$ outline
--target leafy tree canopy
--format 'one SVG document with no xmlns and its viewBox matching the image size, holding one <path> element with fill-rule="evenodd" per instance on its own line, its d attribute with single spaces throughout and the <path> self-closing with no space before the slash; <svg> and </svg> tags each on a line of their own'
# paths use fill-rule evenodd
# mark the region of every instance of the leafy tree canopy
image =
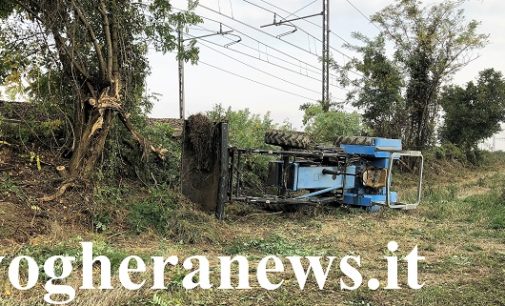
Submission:
<svg viewBox="0 0 505 306">
<path fill-rule="evenodd" d="M 67 0 L 3 0 L 0 12 L 0 43 L 2 47 L 0 54 L 0 85 L 15 86 L 29 89 L 27 93 L 33 102 L 51 104 L 65 116 L 67 139 L 64 145 L 71 154 L 71 158 L 67 166 L 70 175 L 59 191 L 63 191 L 78 180 L 89 178 L 104 150 L 107 138 L 114 127 L 114 119 L 118 118 L 124 127 L 118 135 L 118 141 L 124 141 L 127 132 L 144 153 L 143 160 L 147 159 L 147 152 L 152 152 L 162 160 L 167 151 L 154 146 L 136 130 L 136 121 L 149 106 L 145 93 L 145 79 L 150 70 L 147 60 L 148 47 L 164 52 L 174 50 L 177 46 L 174 32 L 188 24 L 194 24 L 203 21 L 191 11 L 197 3 L 193 1 L 188 1 L 188 11 L 172 13 L 169 0 L 131 1 L 97 0 L 89 1 Z M 197 61 L 198 53 L 193 42 L 187 50 L 181 50 L 178 55 L 187 61 Z"/>
<path fill-rule="evenodd" d="M 500 123 L 505 120 L 505 82 L 502 73 L 498 72 L 493 69 L 487 69 L 479 73 L 480 74 L 476 82 L 469 82 L 465 87 L 455 86 L 449 86 L 444 89 L 441 100 L 442 105 L 445 112 L 443 125 L 440 134 L 442 142 L 449 142 L 467 149 L 474 149 L 480 141 L 490 137 L 501 130 Z"/>
<path fill-rule="evenodd" d="M 478 22 L 466 20 L 460 5 L 465 1 L 454 1 L 446 0 L 440 3 L 423 7 L 420 0 L 397 0 L 393 3 L 371 17 L 372 22 L 382 31 L 377 38 L 371 39 L 359 33 L 353 35 L 362 42 L 364 46 L 346 46 L 361 54 L 363 58 L 353 60 L 343 66 L 334 65 L 341 74 L 341 83 L 345 86 L 354 86 L 348 97 L 348 101 L 363 109 L 365 121 L 376 133 L 384 133 L 380 136 L 395 136 L 401 135 L 408 147 L 422 149 L 433 143 L 435 125 L 439 108 L 439 95 L 443 84 L 449 81 L 452 75 L 473 59 L 472 51 L 484 46 L 487 40 L 487 35 L 477 33 Z M 354 80 L 349 78 L 351 69 L 362 75 Z M 387 52 L 390 46 L 393 52 Z"/>
<path fill-rule="evenodd" d="M 311 135 L 313 140 L 319 143 L 333 143 L 338 136 L 354 136 L 361 135 L 363 131 L 361 116 L 357 112 L 349 113 L 339 110 L 333 110 L 325 111 L 320 104 L 312 104 L 306 106 L 304 110 L 305 111 L 303 120 L 305 127 L 305 131 Z"/>
</svg>

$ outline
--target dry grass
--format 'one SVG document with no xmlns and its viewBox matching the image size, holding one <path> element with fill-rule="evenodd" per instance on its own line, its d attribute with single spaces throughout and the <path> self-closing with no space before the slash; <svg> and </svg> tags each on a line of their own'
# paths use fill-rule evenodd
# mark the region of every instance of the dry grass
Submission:
<svg viewBox="0 0 505 306">
<path fill-rule="evenodd" d="M 370 291 L 364 286 L 356 292 L 341 292 L 339 286 L 340 274 L 338 268 L 331 273 L 324 291 L 317 290 L 314 280 L 310 280 L 306 290 L 300 291 L 289 268 L 283 275 L 288 279 L 281 290 L 270 292 L 259 289 L 255 279 L 251 278 L 254 289 L 249 291 L 198 290 L 187 291 L 180 287 L 181 267 L 173 268 L 166 273 L 170 288 L 162 292 L 143 291 L 131 292 L 120 288 L 117 278 L 113 283 L 118 289 L 105 292 L 79 291 L 74 305 L 84 306 L 127 305 L 143 306 L 182 305 L 488 305 L 505 305 L 504 285 L 505 278 L 505 228 L 501 228 L 500 218 L 505 221 L 505 206 L 499 197 L 505 177 L 497 170 L 452 175 L 453 179 L 429 184 L 427 199 L 418 210 L 408 212 L 388 211 L 377 214 L 368 214 L 356 209 L 324 208 L 312 213 L 273 214 L 237 203 L 229 207 L 227 219 L 221 223 L 187 206 L 172 211 L 178 221 L 165 237 L 152 228 L 138 235 L 115 224 L 101 233 L 92 232 L 92 228 L 53 219 L 48 220 L 45 233 L 30 236 L 24 241 L 9 239 L 0 242 L 2 254 L 14 255 L 54 248 L 74 250 L 79 241 L 95 241 L 104 245 L 107 253 L 114 257 L 124 254 L 145 256 L 176 255 L 182 258 L 197 254 L 212 258 L 212 267 L 216 264 L 216 257 L 234 252 L 247 254 L 252 266 L 262 257 L 270 253 L 287 254 L 342 256 L 350 254 L 362 255 L 362 272 L 365 280 L 375 277 L 383 281 L 387 278 L 385 258 L 387 241 L 394 240 L 400 244 L 399 254 L 404 256 L 416 245 L 427 260 L 420 265 L 420 280 L 426 282 L 426 286 L 418 291 L 407 289 L 396 291 Z M 15 291 L 5 282 L 5 266 L 0 266 L 0 306 L 23 305 L 40 306 L 44 292 L 42 287 L 23 293 Z M 80 280 L 80 273 L 75 273 L 67 282 L 78 288 Z M 406 268 L 403 264 L 400 268 L 401 285 L 406 288 Z M 8 206 L 0 206 L 0 219 L 5 219 Z M 218 269 L 213 269 L 212 280 L 216 285 L 219 281 Z"/>
</svg>

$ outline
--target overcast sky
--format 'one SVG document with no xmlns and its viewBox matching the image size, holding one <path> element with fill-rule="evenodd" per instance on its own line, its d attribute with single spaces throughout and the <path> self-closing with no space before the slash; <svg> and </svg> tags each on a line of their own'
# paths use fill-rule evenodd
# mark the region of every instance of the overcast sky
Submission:
<svg viewBox="0 0 505 306">
<path fill-rule="evenodd" d="M 256 31 L 263 25 L 273 22 L 273 14 L 246 2 L 253 3 L 285 16 L 285 12 L 270 5 L 272 4 L 289 12 L 294 12 L 312 2 L 312 0 L 200 0 L 201 4 L 223 15 L 202 7 L 196 10 L 197 14 L 223 23 L 223 30 L 236 29 L 234 33 L 240 35 L 242 41 L 227 48 L 221 47 L 238 39 L 234 36 L 219 36 L 208 38 L 200 44 L 200 58 L 202 63 L 194 66 L 190 64 L 185 65 L 186 78 L 186 106 L 188 114 L 208 111 L 215 104 L 219 103 L 226 107 L 230 106 L 234 109 L 249 108 L 252 112 L 263 114 L 270 112 L 272 118 L 277 122 L 289 121 L 298 129 L 301 125 L 302 113 L 298 107 L 310 99 L 315 100 L 320 98 L 320 64 L 316 55 L 321 53 L 321 43 L 304 32 L 308 33 L 321 40 L 321 29 L 305 21 L 294 22 L 300 29 L 294 34 L 283 36 L 291 45 L 274 37 L 278 35 L 290 31 L 290 27 L 272 27 L 261 29 L 272 36 Z M 505 63 L 503 56 L 505 45 L 503 12 L 505 11 L 505 0 L 469 0 L 463 7 L 468 20 L 473 19 L 481 21 L 480 32 L 490 34 L 489 45 L 476 53 L 481 56 L 458 73 L 454 79 L 454 83 L 463 84 L 475 78 L 480 70 L 491 67 L 505 72 Z M 151 115 L 155 117 L 178 117 L 178 88 L 177 65 L 174 53 L 162 55 L 153 51 L 150 55 L 152 73 L 148 80 L 149 91 L 160 95 Z M 342 47 L 344 41 L 336 35 L 352 43 L 356 41 L 351 38 L 352 32 L 357 31 L 369 36 L 375 36 L 379 30 L 345 0 L 331 0 L 331 37 L 332 55 L 338 62 L 343 63 L 348 59 L 337 51 L 353 56 L 352 52 Z M 351 0 L 353 4 L 366 15 L 370 15 L 393 2 L 384 0 L 365 1 Z M 190 27 L 186 37 L 205 35 L 219 30 L 219 23 L 206 20 L 200 27 Z M 302 16 L 320 12 L 323 1 L 319 0 L 296 14 Z M 282 90 L 276 90 L 219 70 L 203 64 L 203 62 L 219 67 L 228 71 Z M 331 95 L 336 101 L 345 96 L 345 91 L 332 86 Z M 186 8 L 186 0 L 177 0 L 172 2 L 176 8 Z M 313 23 L 321 24 L 321 16 L 308 19 Z M 429 0 L 425 4 L 437 3 Z M 234 16 L 234 20 L 225 16 Z M 249 54 L 243 55 L 235 51 Z M 240 21 L 253 27 L 248 27 Z"/>
</svg>

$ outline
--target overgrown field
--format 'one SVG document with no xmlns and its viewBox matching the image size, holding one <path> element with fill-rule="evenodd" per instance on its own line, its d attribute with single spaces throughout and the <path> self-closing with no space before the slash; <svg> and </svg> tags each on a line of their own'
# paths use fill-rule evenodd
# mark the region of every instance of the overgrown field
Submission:
<svg viewBox="0 0 505 306">
<path fill-rule="evenodd" d="M 96 186 L 93 196 L 80 195 L 78 190 L 72 191 L 59 203 L 41 205 L 34 198 L 45 190 L 31 184 L 25 176 L 14 176 L 5 171 L 0 175 L 0 256 L 29 255 L 42 264 L 48 256 L 66 254 L 77 258 L 74 268 L 79 267 L 80 241 L 95 241 L 95 253 L 109 256 L 116 271 L 120 261 L 129 254 L 143 257 L 176 255 L 183 258 L 193 255 L 204 255 L 213 260 L 219 256 L 241 254 L 249 257 L 253 277 L 255 264 L 265 255 L 294 256 L 331 256 L 360 255 L 362 259 L 361 273 L 365 281 L 361 289 L 354 292 L 340 291 L 338 261 L 330 274 L 324 290 L 320 291 L 312 277 L 304 291 L 300 291 L 291 270 L 275 277 L 286 276 L 286 281 L 281 289 L 274 291 L 260 289 L 254 277 L 250 279 L 254 289 L 228 291 L 216 289 L 187 291 L 182 288 L 183 266 L 167 269 L 166 276 L 169 289 L 165 291 L 142 290 L 135 292 L 118 289 L 107 291 L 79 291 L 74 305 L 290 305 L 505 305 L 505 171 L 499 162 L 486 168 L 472 169 L 455 168 L 441 177 L 430 176 L 425 187 L 425 201 L 419 209 L 407 212 L 387 210 L 377 214 L 369 214 L 360 210 L 331 207 L 307 209 L 294 213 L 270 213 L 245 204 L 236 203 L 228 207 L 226 221 L 220 222 L 195 208 L 166 187 L 139 187 L 128 181 L 115 186 L 106 185 Z M 402 263 L 399 270 L 400 284 L 405 289 L 394 291 L 369 291 L 365 282 L 372 277 L 385 281 L 387 268 L 384 256 L 389 254 L 385 246 L 392 239 L 401 245 L 397 255 L 405 256 L 418 244 L 420 255 L 427 259 L 419 265 L 419 279 L 427 284 L 419 291 L 406 289 L 406 263 Z M 7 282 L 7 267 L 0 265 L 0 305 L 43 305 L 44 290 L 41 285 L 27 292 L 15 291 Z M 66 282 L 76 287 L 80 286 L 81 276 L 77 271 Z M 211 262 L 213 283 L 219 285 L 219 271 L 215 262 Z M 22 171 L 33 171 L 36 166 L 28 163 Z M 121 287 L 114 274 L 114 287 Z M 146 276 L 148 289 L 151 281 Z M 41 274 L 40 285 L 45 280 Z M 45 178 L 43 168 L 40 177 Z"/>
</svg>

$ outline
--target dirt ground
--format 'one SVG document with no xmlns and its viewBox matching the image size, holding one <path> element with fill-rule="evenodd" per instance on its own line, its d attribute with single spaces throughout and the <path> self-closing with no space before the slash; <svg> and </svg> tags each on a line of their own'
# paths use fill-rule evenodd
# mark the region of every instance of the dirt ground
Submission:
<svg viewBox="0 0 505 306">
<path fill-rule="evenodd" d="M 315 305 L 505 305 L 505 205 L 501 192 L 505 183 L 504 165 L 494 165 L 481 169 L 457 169 L 440 178 L 429 177 L 425 189 L 425 201 L 417 210 L 405 212 L 388 210 L 377 214 L 369 214 L 359 210 L 328 207 L 305 210 L 295 213 L 269 213 L 251 206 L 235 203 L 227 207 L 227 217 L 222 223 L 210 218 L 193 224 L 193 234 L 214 239 L 194 239 L 194 243 L 187 243 L 162 235 L 151 229 L 136 233 L 116 224 L 100 232 L 92 225 L 90 209 L 94 200 L 77 190 L 71 191 L 60 202 L 42 203 L 36 199 L 54 189 L 58 182 L 51 164 L 57 162 L 48 156 L 42 156 L 43 163 L 40 170 L 28 156 L 17 156 L 12 151 L 3 149 L 0 154 L 0 255 L 26 254 L 41 259 L 55 252 L 73 253 L 81 241 L 92 241 L 101 246 L 100 250 L 113 258 L 125 255 L 164 256 L 177 255 L 182 258 L 193 255 L 204 255 L 214 259 L 218 256 L 240 254 L 248 256 L 252 266 L 266 255 L 334 256 L 361 255 L 362 261 L 361 272 L 365 281 L 377 277 L 384 284 L 386 277 L 386 244 L 393 239 L 401 245 L 397 255 L 405 256 L 416 246 L 426 259 L 419 267 L 419 280 L 426 283 L 422 290 L 406 289 L 406 264 L 400 264 L 399 275 L 402 290 L 367 290 L 366 285 L 354 292 L 340 291 L 340 273 L 337 268 L 330 274 L 324 290 L 319 290 L 314 280 L 310 278 L 306 289 L 302 292 L 288 269 L 281 276 L 287 277 L 284 286 L 276 291 L 261 290 L 252 278 L 253 289 L 228 291 L 216 289 L 187 291 L 181 287 L 182 266 L 166 272 L 169 290 L 161 291 L 142 290 L 135 292 L 118 289 L 103 292 L 79 291 L 74 305 Z M 27 292 L 15 291 L 6 281 L 6 266 L 0 266 L 0 305 L 42 305 L 44 290 L 41 286 Z M 129 188 L 136 194 L 123 203 L 136 201 L 143 196 L 142 188 Z M 214 268 L 211 276 L 212 282 L 219 283 L 219 271 Z M 66 283 L 78 285 L 80 275 L 73 275 Z M 120 287 L 116 278 L 113 283 Z"/>
</svg>

